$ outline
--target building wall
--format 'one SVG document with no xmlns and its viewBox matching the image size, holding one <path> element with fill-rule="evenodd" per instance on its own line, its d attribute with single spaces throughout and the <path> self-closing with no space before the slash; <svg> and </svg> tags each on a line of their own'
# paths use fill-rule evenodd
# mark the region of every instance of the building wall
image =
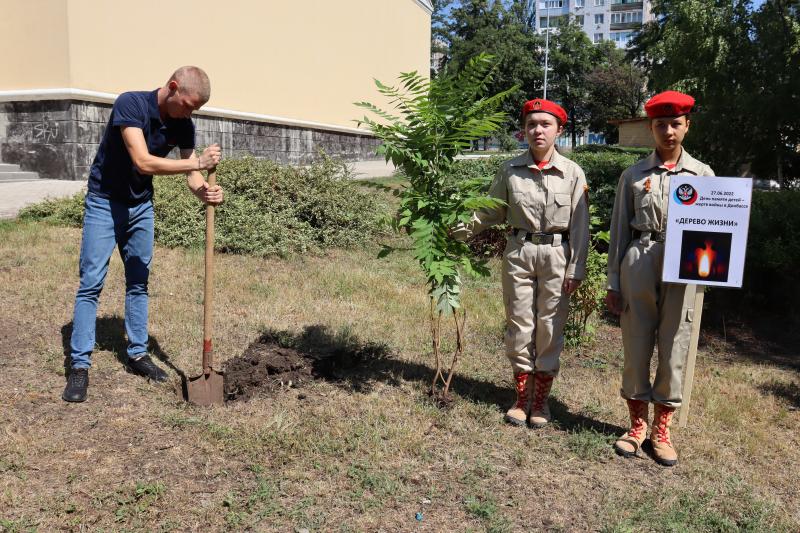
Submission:
<svg viewBox="0 0 800 533">
<path fill-rule="evenodd" d="M 248 153 L 282 162 L 304 164 L 319 157 L 319 150 L 351 160 L 374 158 L 378 142 L 354 122 L 365 114 L 352 103 L 365 100 L 387 108 L 390 103 L 377 92 L 373 79 L 394 84 L 399 73 L 415 70 L 427 76 L 430 58 L 430 4 L 428 0 L 231 0 L 223 5 L 209 0 L 139 0 L 133 10 L 130 4 L 100 0 L 3 0 L 3 15 L 0 19 L 0 49 L 13 52 L 0 55 L 0 161 L 17 164 L 51 178 L 85 179 L 116 94 L 130 90 L 151 90 L 163 85 L 176 67 L 194 63 L 209 72 L 212 88 L 211 100 L 196 115 L 199 146 L 219 141 L 226 155 Z"/>
<path fill-rule="evenodd" d="M 111 104 L 73 100 L 40 100 L 36 101 L 0 103 L 0 130 L 5 131 L 5 137 L 0 140 L 0 161 L 18 164 L 24 169 L 38 172 L 40 177 L 50 179 L 85 180 L 110 116 Z M 225 157 L 249 155 L 273 160 L 285 164 L 308 164 L 320 158 L 320 151 L 347 160 L 373 159 L 380 141 L 370 135 L 237 119 L 199 115 L 194 117 L 197 147 L 220 143 Z"/>
<path fill-rule="evenodd" d="M 362 113 L 351 104 L 356 101 L 385 102 L 376 91 L 373 78 L 393 82 L 399 73 L 415 70 L 427 75 L 430 57 L 430 14 L 413 0 L 230 0 L 222 5 L 216 0 L 169 1 L 137 0 L 135 10 L 125 3 L 102 0 L 68 0 L 69 42 L 72 87 L 110 93 L 150 89 L 163 85 L 170 73 L 181 64 L 195 64 L 205 69 L 212 80 L 212 96 L 207 106 L 354 128 Z M 130 35 L 132 43 L 123 42 L 122 35 Z M 9 0 L 25 4 L 29 0 Z"/>
<path fill-rule="evenodd" d="M 0 84 L 0 90 L 66 87 L 70 82 L 67 9 L 69 0 L 3 0 L 0 6 Z"/>
<path fill-rule="evenodd" d="M 639 147 L 647 147 L 654 148 L 655 144 L 651 133 L 648 127 L 648 119 L 644 118 L 637 120 L 621 121 L 617 124 L 619 131 L 619 138 L 618 143 L 620 146 Z"/>
</svg>

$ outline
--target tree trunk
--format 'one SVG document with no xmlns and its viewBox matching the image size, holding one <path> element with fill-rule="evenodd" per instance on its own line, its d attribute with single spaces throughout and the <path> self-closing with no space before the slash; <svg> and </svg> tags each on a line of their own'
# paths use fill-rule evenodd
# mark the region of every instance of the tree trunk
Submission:
<svg viewBox="0 0 800 533">
<path fill-rule="evenodd" d="M 449 391 L 458 361 L 463 352 L 464 344 L 464 330 L 466 318 L 466 311 L 462 310 L 460 318 L 457 309 L 452 315 L 454 320 L 456 344 L 449 366 L 445 371 L 443 364 L 443 357 L 441 353 L 441 323 L 442 313 L 436 310 L 435 300 L 431 299 L 431 311 L 430 318 L 432 338 L 432 346 L 434 353 L 436 367 L 429 394 L 441 407 L 450 404 L 450 396 Z"/>
<path fill-rule="evenodd" d="M 576 146 L 576 127 L 574 119 L 574 111 L 573 111 L 570 118 L 571 140 L 572 144 L 571 147 L 573 151 Z"/>
</svg>

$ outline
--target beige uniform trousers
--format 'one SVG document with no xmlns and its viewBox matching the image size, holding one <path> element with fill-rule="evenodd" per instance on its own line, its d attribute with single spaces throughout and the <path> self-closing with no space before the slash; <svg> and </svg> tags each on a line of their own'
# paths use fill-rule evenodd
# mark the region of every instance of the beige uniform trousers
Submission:
<svg viewBox="0 0 800 533">
<path fill-rule="evenodd" d="M 509 235 L 504 257 L 502 278 L 507 327 L 505 336 L 506 354 L 510 361 L 514 372 L 544 372 L 555 376 L 559 369 L 559 357 L 564 345 L 563 331 L 569 311 L 569 297 L 562 289 L 570 252 L 570 246 L 557 237 L 553 244 L 533 244 L 513 235 Z"/>
<path fill-rule="evenodd" d="M 653 402 L 673 407 L 679 407 L 682 399 L 682 373 L 690 339 L 695 291 L 695 285 L 661 282 L 664 248 L 662 242 L 650 242 L 647 238 L 632 241 L 621 264 L 620 279 L 624 301 L 621 322 L 625 357 L 621 393 L 624 398 Z M 656 340 L 658 344 L 658 364 L 652 386 L 650 380 L 650 364 Z"/>
</svg>

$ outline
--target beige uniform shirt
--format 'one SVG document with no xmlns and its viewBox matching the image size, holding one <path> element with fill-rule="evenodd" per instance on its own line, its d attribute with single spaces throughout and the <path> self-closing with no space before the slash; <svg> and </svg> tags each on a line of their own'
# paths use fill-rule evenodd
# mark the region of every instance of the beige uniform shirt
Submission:
<svg viewBox="0 0 800 533">
<path fill-rule="evenodd" d="M 525 153 L 504 163 L 490 186 L 489 195 L 504 201 L 507 205 L 481 210 L 475 213 L 470 224 L 453 232 L 456 237 L 466 239 L 493 225 L 505 222 L 510 226 L 530 232 L 555 233 L 569 232 L 570 259 L 567 265 L 566 277 L 580 280 L 584 279 L 589 240 L 589 216 L 586 181 L 583 171 L 577 164 L 554 151 L 551 160 L 540 170 L 536 165 L 529 150 Z"/>
<path fill-rule="evenodd" d="M 679 174 L 689 174 L 701 176 L 714 176 L 713 169 L 692 157 L 683 149 L 681 155 L 672 171 L 666 168 L 655 151 L 623 172 L 618 183 L 610 230 L 611 232 L 608 256 L 608 290 L 620 291 L 620 266 L 631 240 L 633 230 L 657 232 L 665 232 L 667 211 L 669 203 L 669 176 Z"/>
</svg>

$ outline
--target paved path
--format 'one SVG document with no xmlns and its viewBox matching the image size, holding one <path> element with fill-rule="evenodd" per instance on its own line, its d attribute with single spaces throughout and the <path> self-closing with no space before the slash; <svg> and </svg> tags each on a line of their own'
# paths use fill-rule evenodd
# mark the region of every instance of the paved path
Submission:
<svg viewBox="0 0 800 533">
<path fill-rule="evenodd" d="M 388 163 L 383 160 L 371 161 L 360 161 L 348 163 L 353 169 L 355 177 L 355 179 L 369 179 L 385 177 L 389 177 L 393 175 L 395 168 L 391 162 Z"/>
<path fill-rule="evenodd" d="M 56 198 L 69 197 L 80 191 L 85 190 L 87 181 L 76 181 L 41 179 L 35 179 L 27 181 L 17 181 L 4 183 L 0 180 L 0 219 L 15 218 L 22 208 L 49 198 Z"/>
</svg>

